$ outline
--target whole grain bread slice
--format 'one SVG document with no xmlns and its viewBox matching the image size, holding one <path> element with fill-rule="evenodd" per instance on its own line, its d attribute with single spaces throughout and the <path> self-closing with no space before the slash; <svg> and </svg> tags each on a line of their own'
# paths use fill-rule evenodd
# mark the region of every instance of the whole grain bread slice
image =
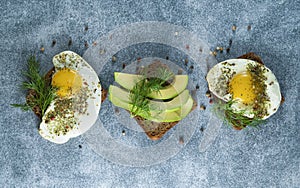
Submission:
<svg viewBox="0 0 300 188">
<path fill-rule="evenodd" d="M 247 59 L 255 61 L 259 63 L 264 64 L 260 56 L 259 56 L 253 52 L 248 52 L 250 53 L 243 54 L 243 55 L 238 57 L 238 59 Z"/>
</svg>

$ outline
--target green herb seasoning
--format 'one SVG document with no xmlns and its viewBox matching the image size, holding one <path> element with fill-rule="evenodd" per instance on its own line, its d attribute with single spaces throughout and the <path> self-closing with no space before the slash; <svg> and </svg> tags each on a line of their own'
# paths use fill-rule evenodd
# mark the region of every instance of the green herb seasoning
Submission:
<svg viewBox="0 0 300 188">
<path fill-rule="evenodd" d="M 76 126 L 77 118 L 75 118 L 74 106 L 74 102 L 73 99 L 57 99 L 53 105 L 55 107 L 46 113 L 45 122 L 47 124 L 48 128 L 49 131 L 50 129 L 50 134 L 54 134 L 58 136 L 63 135 L 64 135 L 71 130 Z"/>
<path fill-rule="evenodd" d="M 266 89 L 267 87 L 266 83 L 267 77 L 263 74 L 268 70 L 262 65 L 257 63 L 254 65 L 250 63 L 249 63 L 247 67 L 247 71 L 249 71 L 252 77 L 252 81 L 256 92 L 256 97 L 253 105 L 253 109 L 255 116 L 255 118 L 263 118 L 263 117 L 268 115 L 267 108 L 267 102 L 271 101 L 270 100 L 269 97 L 266 93 Z"/>
<path fill-rule="evenodd" d="M 227 102 L 226 102 L 219 100 L 219 101 L 215 103 L 214 108 L 215 113 L 222 119 L 229 124 L 234 126 L 235 127 L 244 128 L 247 126 L 254 126 L 254 127 L 263 122 L 264 121 L 259 118 L 256 117 L 252 118 L 247 117 L 243 114 L 246 112 L 245 110 L 237 111 L 231 107 L 235 103 L 237 103 L 237 101 L 231 100 Z"/>
<path fill-rule="evenodd" d="M 152 72 L 147 72 L 147 68 L 144 69 L 142 74 L 144 78 L 136 84 L 130 92 L 130 100 L 132 105 L 131 112 L 132 116 L 135 116 L 141 114 L 150 115 L 149 104 L 149 100 L 147 97 L 147 95 L 153 92 L 159 92 L 159 90 L 168 85 L 170 80 L 174 77 L 174 74 L 168 68 L 162 67 L 157 70 L 158 71 Z"/>
<path fill-rule="evenodd" d="M 27 65 L 27 69 L 23 74 L 28 79 L 21 84 L 23 88 L 28 90 L 29 92 L 28 97 L 27 95 L 26 103 L 22 104 L 12 104 L 12 106 L 21 108 L 22 110 L 27 111 L 33 109 L 39 109 L 41 117 L 43 116 L 47 108 L 50 104 L 56 97 L 56 89 L 49 85 L 48 82 L 43 75 L 40 74 L 40 67 L 39 63 L 36 59 L 33 55 L 28 58 Z"/>
<path fill-rule="evenodd" d="M 58 136 L 63 135 L 64 135 L 71 130 L 77 128 L 77 126 L 79 122 L 77 117 L 79 117 L 77 115 L 83 114 L 87 114 L 88 116 L 87 110 L 88 106 L 87 99 L 91 96 L 92 92 L 87 88 L 89 87 L 82 87 L 79 93 L 76 95 L 70 98 L 59 98 L 55 100 L 52 108 L 46 113 L 45 122 L 48 126 L 48 130 L 50 130 L 50 134 L 54 134 Z"/>
</svg>

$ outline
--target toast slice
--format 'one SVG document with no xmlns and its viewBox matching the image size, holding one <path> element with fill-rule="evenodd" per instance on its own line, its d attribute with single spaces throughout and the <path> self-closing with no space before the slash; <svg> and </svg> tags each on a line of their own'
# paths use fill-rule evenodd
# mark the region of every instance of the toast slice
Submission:
<svg viewBox="0 0 300 188">
<path fill-rule="evenodd" d="M 262 61 L 261 57 L 252 52 L 248 52 L 250 53 L 247 53 L 243 55 L 238 57 L 238 59 L 247 59 L 252 60 L 264 65 L 263 61 Z"/>
</svg>

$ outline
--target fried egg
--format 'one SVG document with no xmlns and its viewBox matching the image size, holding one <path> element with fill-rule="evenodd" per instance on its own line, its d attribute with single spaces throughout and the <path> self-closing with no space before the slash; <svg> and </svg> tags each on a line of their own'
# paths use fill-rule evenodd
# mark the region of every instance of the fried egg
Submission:
<svg viewBox="0 0 300 188">
<path fill-rule="evenodd" d="M 52 77 L 51 85 L 56 89 L 55 91 L 57 96 L 51 103 L 47 109 L 43 117 L 39 128 L 39 132 L 42 137 L 52 142 L 59 144 L 67 142 L 70 138 L 78 136 L 85 132 L 95 123 L 101 106 L 101 87 L 99 79 L 96 73 L 90 65 L 81 57 L 77 54 L 71 51 L 65 51 L 53 57 L 53 64 L 55 68 L 55 72 Z"/>
<path fill-rule="evenodd" d="M 279 84 L 275 76 L 269 68 L 257 62 L 246 59 L 230 59 L 217 64 L 209 71 L 206 78 L 208 83 L 209 89 L 216 97 L 226 102 L 231 100 L 236 101 L 231 107 L 237 112 L 243 112 L 244 116 L 251 118 L 256 117 L 260 117 L 260 119 L 266 119 L 277 111 L 281 101 L 281 93 Z M 263 113 L 261 109 L 264 109 Z"/>
</svg>

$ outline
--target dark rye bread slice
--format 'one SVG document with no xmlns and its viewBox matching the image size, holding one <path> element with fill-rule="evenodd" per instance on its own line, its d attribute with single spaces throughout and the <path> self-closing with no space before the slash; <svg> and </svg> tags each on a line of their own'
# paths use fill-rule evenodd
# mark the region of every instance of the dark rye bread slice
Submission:
<svg viewBox="0 0 300 188">
<path fill-rule="evenodd" d="M 262 61 L 261 57 L 252 52 L 250 52 L 243 55 L 238 57 L 238 59 L 247 59 L 255 61 L 264 65 L 263 61 Z"/>
</svg>

